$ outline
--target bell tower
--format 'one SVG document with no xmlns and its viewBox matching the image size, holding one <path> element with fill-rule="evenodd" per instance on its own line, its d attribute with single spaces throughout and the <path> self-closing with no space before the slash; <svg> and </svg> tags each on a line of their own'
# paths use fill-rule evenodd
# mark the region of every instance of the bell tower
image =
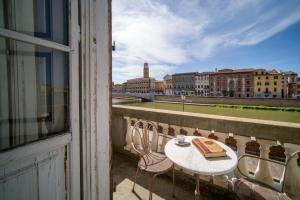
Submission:
<svg viewBox="0 0 300 200">
<path fill-rule="evenodd" d="M 149 66 L 147 62 L 145 62 L 144 65 L 143 74 L 144 72 L 144 78 L 149 78 Z"/>
</svg>

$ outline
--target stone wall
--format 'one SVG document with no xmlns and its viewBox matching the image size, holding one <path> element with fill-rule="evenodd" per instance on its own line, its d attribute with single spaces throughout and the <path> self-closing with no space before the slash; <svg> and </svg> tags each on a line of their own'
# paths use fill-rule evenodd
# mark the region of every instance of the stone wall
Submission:
<svg viewBox="0 0 300 200">
<path fill-rule="evenodd" d="M 194 113 L 187 113 L 175 111 L 162 110 L 119 105 L 114 105 L 112 109 L 112 136 L 111 134 L 114 148 L 120 149 L 124 148 L 127 129 L 127 123 L 124 117 L 128 117 L 147 120 L 172 125 L 183 127 L 198 128 L 206 130 L 214 130 L 218 132 L 227 133 L 231 132 L 236 135 L 248 137 L 254 136 L 254 137 L 266 140 L 278 140 L 284 143 L 300 144 L 300 125 L 295 123 L 282 122 L 263 120 L 232 117 L 213 115 Z"/>
<path fill-rule="evenodd" d="M 221 104 L 242 105 L 252 105 L 273 106 L 277 106 L 296 107 L 300 107 L 300 99 L 272 99 L 252 98 L 229 98 L 223 97 L 225 98 L 217 97 L 197 97 L 194 96 L 190 97 L 186 97 L 186 102 L 189 103 L 210 104 Z M 158 101 L 181 101 L 181 97 L 179 96 L 155 96 L 155 100 Z"/>
</svg>

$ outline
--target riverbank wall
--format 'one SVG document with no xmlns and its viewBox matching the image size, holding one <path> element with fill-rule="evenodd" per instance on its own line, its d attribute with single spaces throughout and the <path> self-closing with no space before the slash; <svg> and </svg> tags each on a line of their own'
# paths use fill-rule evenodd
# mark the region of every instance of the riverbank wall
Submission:
<svg viewBox="0 0 300 200">
<path fill-rule="evenodd" d="M 216 97 L 202 97 L 188 96 L 187 95 L 185 103 L 206 104 L 219 104 L 240 105 L 248 105 L 263 106 L 290 107 L 300 107 L 300 99 L 272 99 L 252 98 L 236 98 Z M 164 101 L 177 102 L 181 102 L 181 97 L 179 96 L 168 96 L 156 95 L 155 97 L 155 101 Z"/>
</svg>

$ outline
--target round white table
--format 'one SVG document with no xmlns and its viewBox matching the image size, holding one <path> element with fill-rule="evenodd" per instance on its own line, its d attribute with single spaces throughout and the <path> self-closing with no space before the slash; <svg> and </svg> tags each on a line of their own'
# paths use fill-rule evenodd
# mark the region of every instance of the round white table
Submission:
<svg viewBox="0 0 300 200">
<path fill-rule="evenodd" d="M 219 175 L 226 174 L 233 171 L 236 167 L 238 159 L 236 154 L 231 148 L 224 144 L 218 141 L 216 141 L 220 146 L 226 150 L 227 157 L 209 158 L 205 158 L 201 153 L 192 143 L 192 138 L 196 138 L 196 136 L 186 136 L 186 141 L 191 142 L 190 146 L 182 147 L 175 144 L 176 138 L 169 141 L 165 146 L 165 153 L 168 158 L 174 163 L 180 167 L 187 170 L 192 172 L 195 174 L 196 182 L 195 199 L 200 199 L 199 180 L 199 175 Z"/>
</svg>

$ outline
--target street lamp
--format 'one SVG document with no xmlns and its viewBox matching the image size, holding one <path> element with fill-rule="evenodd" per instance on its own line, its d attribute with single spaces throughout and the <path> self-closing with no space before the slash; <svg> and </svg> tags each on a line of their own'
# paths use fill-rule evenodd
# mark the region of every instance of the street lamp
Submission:
<svg viewBox="0 0 300 200">
<path fill-rule="evenodd" d="M 183 113 L 184 111 L 184 102 L 186 98 L 184 90 L 182 90 L 181 95 L 182 104 L 183 108 Z"/>
</svg>

